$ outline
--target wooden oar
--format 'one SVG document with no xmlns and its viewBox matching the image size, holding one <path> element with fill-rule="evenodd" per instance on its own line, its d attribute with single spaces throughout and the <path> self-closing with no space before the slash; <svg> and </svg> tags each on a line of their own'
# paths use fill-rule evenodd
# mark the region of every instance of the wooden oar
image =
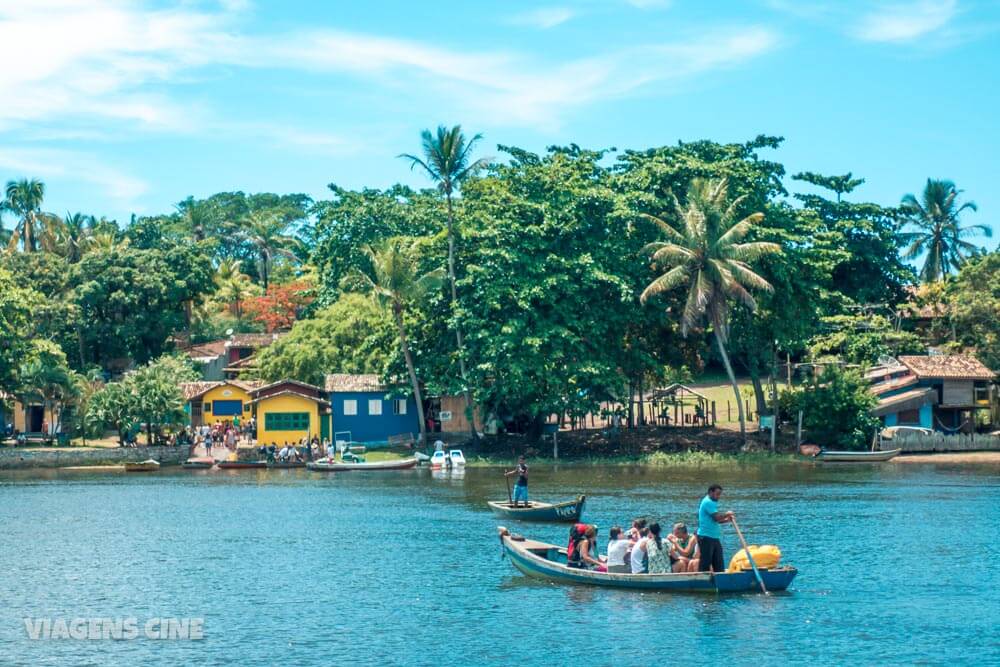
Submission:
<svg viewBox="0 0 1000 667">
<path fill-rule="evenodd" d="M 513 503 L 509 478 L 506 473 L 504 475 L 507 486 L 508 491 L 509 505 L 513 506 Z"/>
<path fill-rule="evenodd" d="M 768 592 L 747 544 L 735 518 L 731 518 L 731 522 L 736 531 L 742 545 L 757 581 L 763 593 L 767 596 Z"/>
</svg>

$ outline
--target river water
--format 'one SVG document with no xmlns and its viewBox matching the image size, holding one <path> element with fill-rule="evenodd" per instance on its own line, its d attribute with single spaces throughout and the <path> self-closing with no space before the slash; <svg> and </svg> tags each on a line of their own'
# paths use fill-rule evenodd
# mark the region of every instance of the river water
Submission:
<svg viewBox="0 0 1000 667">
<path fill-rule="evenodd" d="M 563 499 L 585 490 L 589 497 L 585 520 L 600 525 L 602 541 L 611 525 L 642 515 L 694 524 L 696 504 L 710 482 L 725 486 L 721 507 L 734 510 L 750 542 L 778 544 L 799 575 L 788 592 L 766 596 L 669 595 L 562 586 L 528 579 L 500 557 L 495 520 L 483 503 L 507 495 L 499 469 L 471 468 L 462 475 L 434 474 L 426 470 L 321 475 L 304 471 L 165 471 L 153 474 L 68 472 L 0 474 L 0 664 L 5 665 L 276 665 L 462 665 L 869 664 L 1000 664 L 1000 468 L 995 466 L 734 464 L 711 468 L 533 467 L 531 492 L 538 499 Z M 29 639 L 24 620 L 91 618 L 147 619 L 204 619 L 202 640 Z M 563 543 L 565 526 L 517 525 L 526 536 Z M 737 540 L 728 530 L 724 540 L 728 560 Z"/>
</svg>

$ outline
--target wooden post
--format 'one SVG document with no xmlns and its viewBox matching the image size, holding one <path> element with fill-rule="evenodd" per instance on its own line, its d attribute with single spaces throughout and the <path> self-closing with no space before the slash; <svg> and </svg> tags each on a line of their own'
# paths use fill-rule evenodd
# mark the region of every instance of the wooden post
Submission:
<svg viewBox="0 0 1000 667">
<path fill-rule="evenodd" d="M 558 461 L 558 427 L 553 433 L 553 459 Z"/>
<path fill-rule="evenodd" d="M 727 404 L 727 422 L 731 422 L 732 420 L 731 410 L 731 406 L 729 401 L 728 398 L 726 402 Z"/>
<path fill-rule="evenodd" d="M 711 408 L 712 426 L 715 427 L 717 419 L 716 412 L 716 402 L 713 400 L 711 403 Z"/>
<path fill-rule="evenodd" d="M 796 440 L 796 447 L 800 446 L 802 442 L 801 438 L 803 414 L 802 410 L 799 410 L 797 417 Z"/>
<path fill-rule="evenodd" d="M 674 425 L 676 426 L 681 425 L 679 421 L 678 420 L 678 407 L 679 407 L 677 403 L 675 403 L 674 406 Z"/>
</svg>

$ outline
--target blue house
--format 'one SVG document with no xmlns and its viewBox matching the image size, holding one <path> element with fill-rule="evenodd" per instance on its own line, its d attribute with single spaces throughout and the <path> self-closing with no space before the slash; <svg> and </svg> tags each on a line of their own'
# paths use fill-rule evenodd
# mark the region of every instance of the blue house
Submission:
<svg viewBox="0 0 1000 667">
<path fill-rule="evenodd" d="M 391 436 L 410 434 L 415 436 L 420 432 L 415 398 L 406 395 L 397 388 L 384 385 L 376 374 L 328 374 L 325 380 L 325 387 L 331 403 L 332 419 L 332 429 L 337 435 L 337 439 L 349 439 L 355 442 L 370 443 L 386 443 Z"/>
</svg>

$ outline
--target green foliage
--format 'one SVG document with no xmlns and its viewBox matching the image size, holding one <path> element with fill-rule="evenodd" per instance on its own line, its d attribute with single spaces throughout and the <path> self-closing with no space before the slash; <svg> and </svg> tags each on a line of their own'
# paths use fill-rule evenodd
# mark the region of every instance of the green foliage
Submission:
<svg viewBox="0 0 1000 667">
<path fill-rule="evenodd" d="M 917 335 L 911 332 L 896 330 L 886 317 L 874 315 L 840 315 L 824 318 L 823 323 L 826 332 L 813 338 L 809 351 L 815 359 L 838 358 L 850 363 L 868 366 L 878 363 L 880 357 L 888 355 L 926 354 L 926 346 Z"/>
<path fill-rule="evenodd" d="M 978 358 L 989 368 L 1000 369 L 1000 250 L 969 261 L 964 264 L 955 280 L 948 287 L 948 309 L 959 343 L 964 347 L 974 349 Z"/>
<path fill-rule="evenodd" d="M 43 299 L 37 292 L 20 287 L 19 281 L 6 269 L 0 267 L 0 390 L 11 394 L 18 384 L 18 368 L 22 360 L 31 347 L 32 311 Z"/>
<path fill-rule="evenodd" d="M 22 401 L 40 401 L 48 415 L 56 405 L 68 405 L 78 394 L 78 377 L 69 367 L 65 355 L 58 345 L 48 341 L 35 339 L 32 346 L 25 356 L 18 371 L 20 385 L 18 394 Z M 59 431 L 59 423 L 53 423 L 53 430 Z M 58 417 L 62 412 L 57 410 L 53 413 Z"/>
<path fill-rule="evenodd" d="M 803 411 L 803 427 L 810 441 L 831 449 L 861 450 L 867 447 L 880 423 L 877 417 L 872 416 L 870 411 L 877 403 L 877 399 L 869 390 L 869 385 L 860 372 L 853 370 L 844 370 L 835 366 L 828 366 L 819 377 L 811 379 L 803 389 L 786 391 L 781 399 L 781 406 L 788 411 L 784 414 L 795 415 L 799 409 Z"/>
<path fill-rule="evenodd" d="M 394 344 L 396 332 L 385 312 L 370 299 L 359 294 L 345 293 L 332 305 L 317 311 L 313 318 L 298 321 L 288 334 L 258 353 L 258 376 L 269 381 L 291 378 L 322 386 L 326 373 L 375 373 L 384 376 Z"/>
</svg>

